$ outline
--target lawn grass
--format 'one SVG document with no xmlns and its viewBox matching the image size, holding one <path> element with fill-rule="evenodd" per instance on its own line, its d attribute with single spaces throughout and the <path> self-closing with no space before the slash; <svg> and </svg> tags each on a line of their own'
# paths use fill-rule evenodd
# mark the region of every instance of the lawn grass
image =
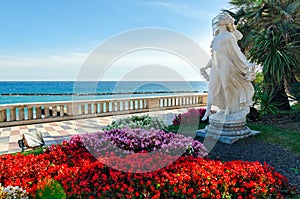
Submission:
<svg viewBox="0 0 300 199">
<path fill-rule="evenodd" d="M 22 152 L 16 152 L 11 154 L 15 155 L 19 153 L 23 154 L 24 155 L 34 154 L 35 155 L 42 154 L 44 149 L 45 149 L 48 147 L 46 146 L 43 147 L 34 149 L 30 149 Z"/>
<path fill-rule="evenodd" d="M 196 135 L 196 131 L 199 129 L 203 129 L 208 124 L 204 123 L 200 123 L 198 127 L 195 125 L 179 126 L 181 125 L 169 125 L 166 130 L 168 132 L 172 132 L 184 135 L 185 136 L 195 137 Z"/>
<path fill-rule="evenodd" d="M 279 144 L 285 147 L 286 148 L 290 149 L 295 153 L 300 155 L 300 143 L 299 145 L 300 139 L 300 133 L 295 130 L 291 130 L 287 128 L 285 129 L 278 127 L 269 125 L 253 123 L 248 123 L 247 126 L 251 129 L 260 131 L 260 135 L 256 135 L 259 140 L 270 143 Z"/>
<path fill-rule="evenodd" d="M 255 134 L 256 138 L 264 142 L 283 145 L 282 146 L 291 150 L 295 153 L 299 155 L 300 155 L 300 132 L 294 129 L 285 128 L 269 125 L 249 122 L 248 121 L 247 125 L 250 129 L 260 131 L 260 134 L 256 135 Z M 169 125 L 166 131 L 178 133 L 187 136 L 195 137 L 196 133 L 197 127 L 193 126 L 183 126 L 177 125 L 179 126 Z M 204 128 L 206 124 L 202 124 L 198 129 L 200 129 Z"/>
<path fill-rule="evenodd" d="M 261 132 L 257 137 L 260 140 L 270 143 L 279 144 L 291 150 L 295 153 L 299 155 L 300 155 L 300 133 L 299 131 L 300 123 L 299 119 L 290 123 L 283 124 L 271 123 L 267 124 L 252 122 L 248 122 L 247 125 L 248 126 L 253 130 L 257 130 Z M 281 117 L 285 115 L 296 115 L 300 113 L 300 103 L 298 103 L 292 106 L 291 105 L 291 110 L 284 111 L 280 111 L 275 114 L 275 116 L 278 115 Z"/>
</svg>

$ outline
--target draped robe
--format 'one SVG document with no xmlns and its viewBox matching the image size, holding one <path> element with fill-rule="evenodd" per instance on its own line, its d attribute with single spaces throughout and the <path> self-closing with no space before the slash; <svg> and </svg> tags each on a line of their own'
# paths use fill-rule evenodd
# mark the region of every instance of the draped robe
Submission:
<svg viewBox="0 0 300 199">
<path fill-rule="evenodd" d="M 254 94 L 254 89 L 251 83 L 245 79 L 245 77 L 249 70 L 249 64 L 246 58 L 241 51 L 237 43 L 236 37 L 231 32 L 225 31 L 215 36 L 212 42 L 212 57 L 211 64 L 212 66 L 209 83 L 209 89 L 211 104 L 217 106 L 221 109 L 228 109 L 230 113 L 234 113 L 238 112 L 242 109 L 253 105 L 252 98 Z M 227 103 L 225 96 L 225 90 L 229 91 L 228 92 Z"/>
</svg>

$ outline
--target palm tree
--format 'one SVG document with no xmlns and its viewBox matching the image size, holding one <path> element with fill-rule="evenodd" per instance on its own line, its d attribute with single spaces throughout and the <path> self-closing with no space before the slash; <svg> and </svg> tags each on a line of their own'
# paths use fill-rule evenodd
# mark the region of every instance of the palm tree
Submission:
<svg viewBox="0 0 300 199">
<path fill-rule="evenodd" d="M 279 110 L 283 110 L 290 109 L 288 98 L 286 91 L 292 83 L 299 82 L 300 64 L 300 50 L 299 46 L 300 36 L 300 19 L 300 2 L 297 0 L 231 0 L 229 4 L 233 6 L 234 11 L 228 10 L 223 10 L 230 14 L 235 18 L 238 29 L 243 33 L 244 37 L 240 42 L 241 48 L 249 59 L 253 62 L 263 67 L 264 85 L 268 85 L 265 89 L 266 92 L 273 93 L 272 100 Z"/>
</svg>

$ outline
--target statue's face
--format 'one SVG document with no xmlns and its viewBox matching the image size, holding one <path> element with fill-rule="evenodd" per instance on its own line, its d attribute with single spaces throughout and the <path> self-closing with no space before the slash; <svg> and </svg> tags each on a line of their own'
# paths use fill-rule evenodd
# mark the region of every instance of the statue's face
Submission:
<svg viewBox="0 0 300 199">
<path fill-rule="evenodd" d="M 226 27 L 228 31 L 233 33 L 235 30 L 233 23 L 230 23 L 226 25 Z"/>
<path fill-rule="evenodd" d="M 226 26 L 224 25 L 228 26 L 232 26 L 233 28 L 234 20 L 229 14 L 225 13 L 221 14 L 220 13 L 218 20 L 218 25 L 221 26 Z"/>
</svg>

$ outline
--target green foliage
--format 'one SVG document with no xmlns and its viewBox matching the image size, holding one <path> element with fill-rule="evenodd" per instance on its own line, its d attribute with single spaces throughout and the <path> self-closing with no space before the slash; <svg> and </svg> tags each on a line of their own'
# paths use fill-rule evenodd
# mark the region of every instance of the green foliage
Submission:
<svg viewBox="0 0 300 199">
<path fill-rule="evenodd" d="M 300 82 L 295 82 L 297 83 L 293 83 L 291 86 L 291 94 L 295 97 L 295 101 L 296 99 L 299 103 L 300 101 Z"/>
<path fill-rule="evenodd" d="M 296 49 L 296 42 L 292 42 L 286 43 L 282 35 L 278 31 L 270 33 L 268 31 L 257 34 L 251 47 L 248 52 L 251 60 L 252 61 L 264 66 L 263 71 L 264 81 L 274 86 L 284 86 L 282 80 L 288 80 L 297 66 L 297 57 L 299 54 Z"/>
<path fill-rule="evenodd" d="M 31 149 L 27 151 L 13 153 L 13 155 L 18 155 L 16 154 L 20 153 L 24 155 L 27 155 L 32 154 L 37 155 L 42 154 L 47 147 L 48 146 L 44 146 L 44 147 L 33 149 Z"/>
<path fill-rule="evenodd" d="M 254 81 L 253 80 L 254 84 L 262 84 L 263 82 L 263 76 L 262 72 L 256 72 L 256 77 Z"/>
<path fill-rule="evenodd" d="M 257 83 L 259 84 L 254 85 L 255 91 L 254 98 L 253 96 L 254 105 L 258 107 L 260 115 L 263 116 L 263 115 L 272 114 L 276 113 L 278 110 L 278 103 L 274 102 L 273 100 L 275 96 L 274 93 L 274 91 L 266 90 L 265 91 L 263 84 L 261 83 Z"/>
<path fill-rule="evenodd" d="M 296 112 L 300 113 L 300 103 L 298 101 L 298 103 L 293 105 L 292 107 L 291 105 L 291 110 Z"/>
<path fill-rule="evenodd" d="M 124 118 L 114 121 L 109 125 L 105 128 L 105 130 L 118 129 L 120 129 L 128 126 L 129 127 L 133 129 L 136 128 L 151 129 L 149 128 L 160 129 L 165 129 L 166 127 L 164 123 L 164 122 L 157 118 L 153 118 L 148 115 L 137 116 L 135 115 L 133 116 Z"/>
<path fill-rule="evenodd" d="M 284 89 L 286 84 L 294 83 L 300 75 L 300 47 L 299 42 L 300 40 L 299 27 L 300 16 L 299 12 L 300 8 L 300 2 L 296 0 L 231 0 L 230 3 L 233 7 L 234 12 L 228 10 L 224 10 L 234 17 L 238 28 L 244 36 L 242 40 L 238 42 L 246 56 L 253 62 L 263 67 L 263 80 L 266 85 L 269 85 L 269 93 L 264 94 L 269 95 L 268 99 L 272 98 L 271 94 L 275 95 L 271 101 L 276 101 L 284 103 L 277 108 L 284 109 L 289 109 L 289 105 L 287 102 L 287 96 Z"/>
<path fill-rule="evenodd" d="M 36 193 L 37 199 L 50 199 L 48 198 L 55 199 L 66 199 L 66 193 L 65 193 L 63 188 L 60 184 L 60 183 L 53 179 L 46 179 L 42 181 L 40 185 L 37 185 L 41 187 L 37 190 L 37 195 Z"/>
</svg>

